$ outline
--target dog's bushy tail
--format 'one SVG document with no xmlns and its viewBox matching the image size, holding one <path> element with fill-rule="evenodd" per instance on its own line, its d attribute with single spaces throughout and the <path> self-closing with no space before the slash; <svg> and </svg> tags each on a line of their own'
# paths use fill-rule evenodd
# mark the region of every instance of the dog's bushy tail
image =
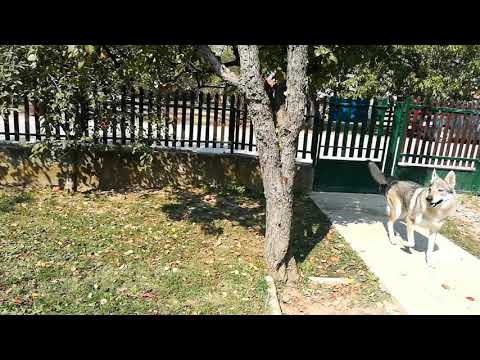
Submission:
<svg viewBox="0 0 480 360">
<path fill-rule="evenodd" d="M 389 184 L 389 182 L 385 176 L 374 162 L 370 161 L 368 164 L 369 171 L 374 180 L 380 185 L 385 186 Z"/>
<path fill-rule="evenodd" d="M 375 163 L 371 161 L 369 161 L 368 165 L 369 171 L 373 179 L 380 185 L 380 189 L 379 189 L 381 193 L 385 194 L 391 186 L 399 181 L 399 179 L 394 177 L 389 176 L 385 176 Z"/>
</svg>

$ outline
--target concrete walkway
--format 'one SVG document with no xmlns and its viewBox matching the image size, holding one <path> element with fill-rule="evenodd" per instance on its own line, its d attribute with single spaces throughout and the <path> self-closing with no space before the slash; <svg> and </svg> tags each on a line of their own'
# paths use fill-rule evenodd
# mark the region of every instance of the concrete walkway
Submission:
<svg viewBox="0 0 480 360">
<path fill-rule="evenodd" d="M 385 201 L 383 195 L 340 193 L 327 193 L 313 192 L 310 196 L 319 208 L 326 213 L 338 231 L 365 262 L 368 267 L 379 279 L 388 292 L 395 297 L 408 314 L 480 314 L 480 260 L 462 249 L 443 236 L 438 235 L 434 254 L 436 262 L 436 269 L 428 268 L 425 261 L 426 238 L 428 232 L 418 228 L 415 234 L 416 246 L 408 251 L 400 245 L 394 246 L 388 240 L 386 228 Z M 398 222 L 394 230 L 404 239 L 406 239 L 406 228 L 404 223 Z"/>
</svg>

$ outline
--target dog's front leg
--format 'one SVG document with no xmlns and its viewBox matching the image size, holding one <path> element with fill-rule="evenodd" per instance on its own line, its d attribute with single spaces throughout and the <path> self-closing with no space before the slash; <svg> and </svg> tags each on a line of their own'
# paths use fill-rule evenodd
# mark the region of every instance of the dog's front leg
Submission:
<svg viewBox="0 0 480 360">
<path fill-rule="evenodd" d="M 426 253 L 426 262 L 429 267 L 434 268 L 435 268 L 433 253 L 436 241 L 437 233 L 436 231 L 430 231 L 430 235 L 429 235 L 427 248 Z"/>
</svg>

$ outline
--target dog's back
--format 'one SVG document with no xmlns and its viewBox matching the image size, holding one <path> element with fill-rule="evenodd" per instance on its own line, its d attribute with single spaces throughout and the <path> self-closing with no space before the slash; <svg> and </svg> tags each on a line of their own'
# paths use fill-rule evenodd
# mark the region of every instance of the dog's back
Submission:
<svg viewBox="0 0 480 360">
<path fill-rule="evenodd" d="M 422 191 L 423 189 L 420 185 L 414 182 L 408 181 L 392 181 L 388 186 L 385 193 L 386 198 L 388 203 L 398 208 L 400 203 L 401 209 L 399 213 L 399 218 L 404 218 L 407 214 L 411 205 L 412 200 L 418 191 Z"/>
<path fill-rule="evenodd" d="M 407 213 L 412 199 L 416 191 L 422 187 L 418 184 L 411 181 L 403 181 L 390 177 L 385 176 L 374 162 L 369 162 L 368 167 L 373 179 L 381 186 L 381 192 L 385 195 L 387 203 L 391 209 L 396 209 L 397 216 L 404 217 Z"/>
</svg>

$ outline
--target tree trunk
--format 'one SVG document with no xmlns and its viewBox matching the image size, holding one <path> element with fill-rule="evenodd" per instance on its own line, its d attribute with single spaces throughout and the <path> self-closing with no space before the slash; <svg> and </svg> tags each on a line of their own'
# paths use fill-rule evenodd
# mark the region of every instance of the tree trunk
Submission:
<svg viewBox="0 0 480 360">
<path fill-rule="evenodd" d="M 293 189 L 296 166 L 297 140 L 304 118 L 304 111 L 306 100 L 306 88 L 307 46 L 289 45 L 287 56 L 288 60 L 286 86 L 287 90 L 285 94 L 283 84 L 276 89 L 274 96 L 267 94 L 265 87 L 265 80 L 261 76 L 257 45 L 239 45 L 238 50 L 240 59 L 241 77 L 237 79 L 220 64 L 206 45 L 197 47 L 199 54 L 212 64 L 213 68 L 219 76 L 239 87 L 246 95 L 249 116 L 253 122 L 266 202 L 266 232 L 264 253 L 268 270 L 274 279 L 291 282 L 295 282 L 298 276 L 295 260 L 292 253 L 291 244 L 291 232 L 293 213 Z"/>
<path fill-rule="evenodd" d="M 297 150 L 297 139 L 304 117 L 304 110 L 306 98 L 306 75 L 307 55 L 306 46 L 289 46 L 288 53 L 287 84 L 286 104 L 279 108 L 269 99 L 264 87 L 264 82 L 260 75 L 258 53 L 257 46 L 239 46 L 241 69 L 241 82 L 244 86 L 248 103 L 248 111 L 254 125 L 255 132 L 266 201 L 266 219 L 265 256 L 268 269 L 274 279 L 295 282 L 298 278 L 295 260 L 291 250 L 291 230 L 293 214 L 293 189 L 296 166 L 295 161 Z M 273 109 L 277 111 L 277 129 L 275 126 Z"/>
</svg>

